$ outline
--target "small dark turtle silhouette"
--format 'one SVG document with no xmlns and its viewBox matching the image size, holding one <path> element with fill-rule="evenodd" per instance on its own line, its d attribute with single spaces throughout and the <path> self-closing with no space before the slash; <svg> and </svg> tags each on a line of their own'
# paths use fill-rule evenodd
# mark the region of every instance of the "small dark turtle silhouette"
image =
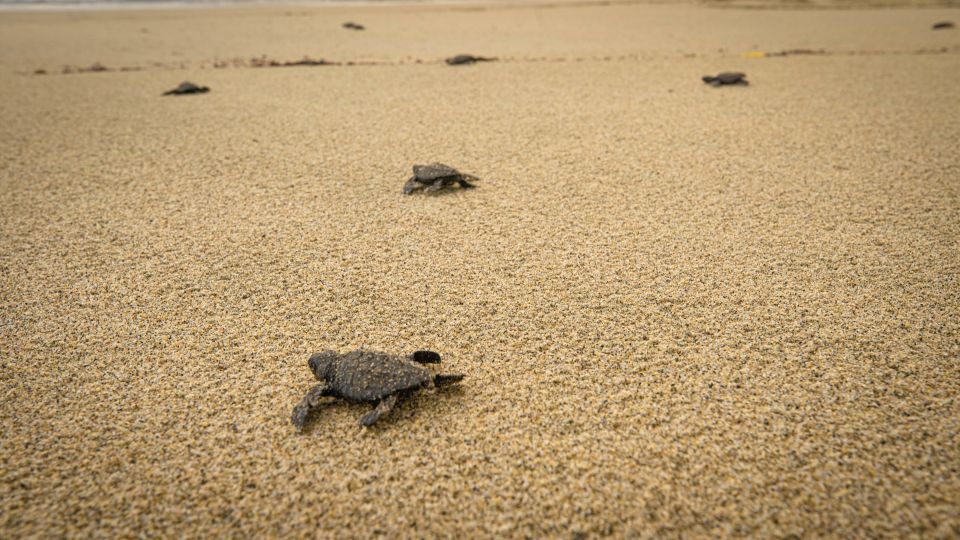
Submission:
<svg viewBox="0 0 960 540">
<path fill-rule="evenodd" d="M 426 387 L 440 387 L 462 381 L 463 375 L 457 374 L 434 375 L 426 368 L 418 364 L 440 364 L 440 355 L 431 351 L 417 351 L 406 357 L 373 351 L 357 350 L 343 354 L 328 350 L 310 356 L 308 366 L 320 383 L 313 387 L 293 409 L 291 420 L 298 431 L 302 430 L 309 412 L 319 406 L 321 398 L 325 396 L 340 398 L 354 402 L 377 403 L 376 408 L 360 418 L 360 426 L 371 426 L 396 405 L 398 398 L 412 393 Z"/>
<path fill-rule="evenodd" d="M 954 23 L 950 21 L 943 21 L 935 23 L 931 28 L 935 30 L 946 29 L 951 29 L 955 27 Z"/>
<path fill-rule="evenodd" d="M 715 76 L 703 76 L 702 80 L 706 83 L 716 87 L 724 85 L 747 85 L 749 84 L 744 73 L 736 72 L 722 72 Z"/>
<path fill-rule="evenodd" d="M 425 165 L 413 165 L 413 174 L 403 187 L 403 194 L 411 194 L 414 190 L 423 188 L 425 192 L 435 192 L 457 183 L 463 188 L 471 188 L 475 187 L 470 181 L 479 181 L 478 177 L 460 172 L 454 168 L 440 163 L 432 163 Z"/>
<path fill-rule="evenodd" d="M 478 62 L 482 62 L 495 61 L 497 58 L 476 56 L 465 54 L 462 54 L 450 57 L 445 60 L 448 65 L 457 65 L 472 64 Z"/>
<path fill-rule="evenodd" d="M 163 93 L 164 96 L 169 95 L 178 95 L 197 94 L 209 92 L 209 88 L 205 86 L 199 86 L 189 82 L 182 82 L 178 87 Z"/>
<path fill-rule="evenodd" d="M 96 61 L 95 63 L 89 66 L 90 67 L 79 68 L 78 71 L 83 73 L 90 72 L 102 72 L 111 71 L 110 69 Z"/>
<path fill-rule="evenodd" d="M 343 23 L 342 27 L 347 29 L 358 30 L 364 30 L 365 28 L 363 25 L 352 22 L 345 22 L 347 23 Z"/>
</svg>

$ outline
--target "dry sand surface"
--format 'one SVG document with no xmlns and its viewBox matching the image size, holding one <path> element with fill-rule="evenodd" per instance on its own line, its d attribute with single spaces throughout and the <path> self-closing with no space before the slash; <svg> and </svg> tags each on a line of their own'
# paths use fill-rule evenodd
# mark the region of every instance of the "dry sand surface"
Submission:
<svg viewBox="0 0 960 540">
<path fill-rule="evenodd" d="M 0 536 L 387 537 L 958 537 L 960 528 L 960 30 L 933 32 L 932 22 L 960 18 L 958 9 L 743 10 L 687 5 L 502 5 L 313 7 L 0 14 Z M 459 390 L 420 394 L 369 431 L 356 425 L 367 405 L 335 404 L 321 410 L 298 437 L 289 421 L 290 409 L 314 382 L 305 362 L 314 350 L 363 348 L 400 352 L 429 347 L 444 355 L 443 369 L 467 375 Z M 483 178 L 478 189 L 435 196 L 401 196 L 412 163 L 442 161 Z M 745 70 L 751 87 L 711 89 L 698 78 L 722 70 Z M 287 60 L 309 55 L 342 65 L 252 69 L 250 57 Z M 441 59 L 462 52 L 501 57 L 499 62 L 449 68 Z M 206 96 L 159 97 L 184 79 L 212 87 Z M 827 54 L 748 58 L 742 52 L 824 48 Z M 139 71 L 61 74 L 62 67 L 95 64 Z M 362 33 L 340 28 L 347 19 L 367 25 Z"/>
</svg>

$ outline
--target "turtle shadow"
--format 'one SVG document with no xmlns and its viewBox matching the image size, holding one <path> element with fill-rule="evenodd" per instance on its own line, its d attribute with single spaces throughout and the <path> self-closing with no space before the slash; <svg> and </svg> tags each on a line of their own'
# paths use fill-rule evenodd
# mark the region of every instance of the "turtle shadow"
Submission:
<svg viewBox="0 0 960 540">
<path fill-rule="evenodd" d="M 419 190 L 419 192 L 415 192 L 408 195 L 416 195 L 430 198 L 439 197 L 446 197 L 465 192 L 473 191 L 478 188 L 474 186 L 472 187 L 463 187 L 445 188 L 433 191 Z"/>
</svg>

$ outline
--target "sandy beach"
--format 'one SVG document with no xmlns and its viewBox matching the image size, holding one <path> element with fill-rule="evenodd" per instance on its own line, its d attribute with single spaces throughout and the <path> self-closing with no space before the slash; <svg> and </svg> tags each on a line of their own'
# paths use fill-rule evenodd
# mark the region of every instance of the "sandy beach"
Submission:
<svg viewBox="0 0 960 540">
<path fill-rule="evenodd" d="M 805 9 L 744 9 L 726 4 L 503 3 L 0 12 L 0 533 L 1 537 L 636 538 L 957 538 L 960 525 L 960 29 L 932 31 L 937 20 L 960 21 L 960 8 L 797 4 Z M 291 408 L 315 382 L 305 362 L 313 351 L 358 348 L 401 353 L 430 348 L 443 356 L 442 370 L 467 376 L 458 389 L 419 393 L 370 430 L 356 425 L 367 405 L 331 402 L 298 435 L 289 421 Z M 413 163 L 444 162 L 479 177 L 478 188 L 436 195 L 400 194 Z M 728 70 L 746 72 L 747 87 L 710 88 L 699 77 Z M 494 62 L 448 67 L 442 60 L 460 52 L 499 58 Z M 205 95 L 160 97 L 184 80 L 211 87 Z M 331 63 L 312 67 L 255 67 L 306 57 Z M 364 32 L 341 28 L 347 20 L 364 24 Z"/>
</svg>

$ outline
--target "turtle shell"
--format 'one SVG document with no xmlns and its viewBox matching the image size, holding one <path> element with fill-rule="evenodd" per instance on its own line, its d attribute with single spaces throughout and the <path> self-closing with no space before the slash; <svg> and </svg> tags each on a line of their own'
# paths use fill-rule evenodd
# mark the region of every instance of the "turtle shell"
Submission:
<svg viewBox="0 0 960 540">
<path fill-rule="evenodd" d="M 745 74 L 740 72 L 722 72 L 717 75 L 716 79 L 720 82 L 725 84 L 729 84 L 739 82 L 745 78 Z"/>
<path fill-rule="evenodd" d="M 349 400 L 360 401 L 374 401 L 399 392 L 418 389 L 430 381 L 431 376 L 428 370 L 404 358 L 375 351 L 353 351 L 340 357 L 328 383 L 339 396 Z"/>
<path fill-rule="evenodd" d="M 728 85 L 743 85 L 745 86 L 749 84 L 745 78 L 746 74 L 738 72 L 722 72 L 715 76 L 706 75 L 702 77 L 702 81 L 714 87 Z"/>
<path fill-rule="evenodd" d="M 479 59 L 471 55 L 465 54 L 461 54 L 445 59 L 446 63 L 450 65 L 456 65 L 474 63 Z"/>
<path fill-rule="evenodd" d="M 427 182 L 448 177 L 460 176 L 460 172 L 452 167 L 439 163 L 432 163 L 425 165 L 413 165 L 413 171 L 414 175 L 418 181 Z"/>
<path fill-rule="evenodd" d="M 209 91 L 208 87 L 201 86 L 188 82 L 183 82 L 172 90 L 165 92 L 164 95 L 179 95 L 190 94 L 205 93 Z"/>
</svg>

